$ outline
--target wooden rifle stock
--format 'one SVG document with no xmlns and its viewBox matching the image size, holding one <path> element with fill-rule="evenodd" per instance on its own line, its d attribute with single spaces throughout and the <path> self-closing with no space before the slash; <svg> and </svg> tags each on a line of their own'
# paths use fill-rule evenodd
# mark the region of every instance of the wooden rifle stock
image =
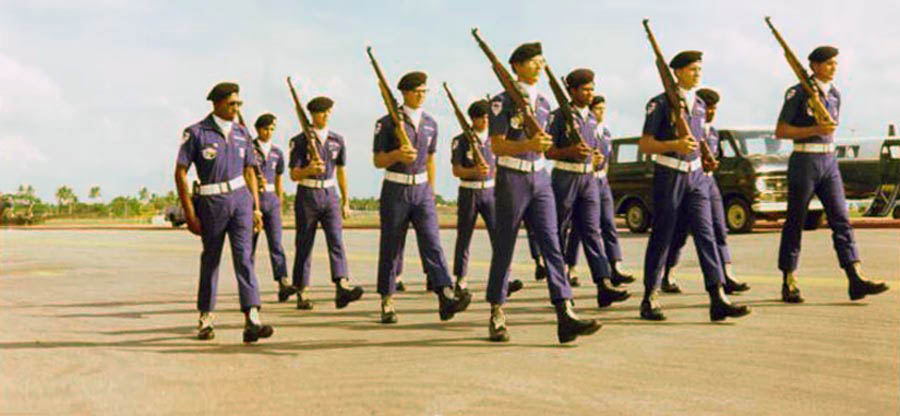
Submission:
<svg viewBox="0 0 900 416">
<path fill-rule="evenodd" d="M 317 163 L 322 161 L 317 148 L 316 143 L 319 139 L 311 125 L 311 123 L 305 112 L 297 95 L 290 76 L 286 78 L 294 104 L 296 113 L 300 123 L 303 132 L 307 142 L 307 151 L 310 164 L 311 163 Z"/>
<path fill-rule="evenodd" d="M 394 132 L 400 143 L 400 149 L 413 149 L 411 142 L 403 126 L 404 120 L 399 110 L 399 104 L 393 96 L 390 90 L 380 67 L 372 53 L 372 46 L 367 46 L 366 50 L 378 81 L 378 86 L 386 108 L 391 119 L 394 125 Z"/>
<path fill-rule="evenodd" d="M 807 103 L 812 112 L 817 124 L 822 125 L 836 125 L 836 123 L 820 98 L 820 93 L 824 93 L 812 79 L 800 62 L 796 57 L 779 32 L 772 24 L 768 15 L 765 21 L 783 50 L 787 61 L 805 91 L 809 97 Z"/>
<path fill-rule="evenodd" d="M 480 36 L 477 28 L 472 28 L 472 34 L 478 44 L 490 62 L 494 72 L 505 91 L 513 102 L 517 109 L 522 112 L 523 116 L 524 132 L 529 139 L 543 130 L 535 115 L 534 110 L 529 101 L 525 99 L 525 95 L 516 84 L 511 75 L 499 61 L 491 49 L 487 44 Z M 529 99 L 533 99 L 537 97 L 529 97 Z"/>
<path fill-rule="evenodd" d="M 549 79 L 551 89 L 560 108 L 566 124 L 566 134 L 569 145 L 580 145 L 586 148 L 590 148 L 577 126 L 574 117 L 571 101 L 565 89 L 569 88 L 564 79 L 557 80 L 548 63 L 545 67 L 545 71 Z"/>
<path fill-rule="evenodd" d="M 473 151 L 473 158 L 476 165 L 481 166 L 487 166 L 485 158 L 481 151 L 481 143 L 477 136 L 467 121 L 446 82 L 444 82 L 443 87 L 452 106 L 458 122 L 469 144 Z"/>
<path fill-rule="evenodd" d="M 705 140 L 697 140 L 692 134 L 687 120 L 685 115 L 690 114 L 692 103 L 687 103 L 678 86 L 673 75 L 668 66 L 654 35 L 649 26 L 649 20 L 645 18 L 642 22 L 653 50 L 655 57 L 655 61 L 665 92 L 671 110 L 670 119 L 674 124 L 676 131 L 676 137 L 681 137 L 690 136 L 693 140 L 698 142 L 701 150 L 701 160 L 704 171 L 715 171 L 718 167 L 718 162 L 712 153 L 708 144 Z"/>
</svg>

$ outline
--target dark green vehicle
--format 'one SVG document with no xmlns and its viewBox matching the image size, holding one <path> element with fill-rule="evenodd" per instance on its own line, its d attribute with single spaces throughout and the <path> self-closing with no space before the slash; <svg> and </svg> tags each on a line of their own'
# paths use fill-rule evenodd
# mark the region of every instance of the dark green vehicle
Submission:
<svg viewBox="0 0 900 416">
<path fill-rule="evenodd" d="M 839 141 L 836 147 L 836 153 L 848 200 L 864 200 L 869 206 L 863 215 L 869 217 L 882 217 L 890 215 L 894 218 L 900 218 L 900 206 L 896 205 L 900 192 L 900 139 L 890 135 L 886 140 L 880 137 L 870 138 L 858 138 Z"/>
<path fill-rule="evenodd" d="M 787 204 L 787 162 L 792 149 L 792 142 L 775 139 L 772 128 L 736 128 L 732 129 L 720 129 L 719 168 L 715 174 L 725 207 L 726 224 L 730 232 L 749 232 L 758 218 L 773 220 L 785 217 Z M 639 233 L 646 232 L 650 226 L 653 211 L 651 189 L 651 182 L 654 166 L 648 155 L 641 153 L 638 147 L 638 137 L 614 139 L 608 176 L 616 206 L 616 213 L 625 216 L 627 226 L 633 232 Z M 807 229 L 816 229 L 824 220 L 822 205 L 816 197 L 810 203 L 806 224 Z"/>
</svg>

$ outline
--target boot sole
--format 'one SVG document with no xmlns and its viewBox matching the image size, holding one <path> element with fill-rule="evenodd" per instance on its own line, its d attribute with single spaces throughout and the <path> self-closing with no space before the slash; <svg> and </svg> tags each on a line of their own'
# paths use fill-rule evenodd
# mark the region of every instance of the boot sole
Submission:
<svg viewBox="0 0 900 416">
<path fill-rule="evenodd" d="M 610 306 L 614 303 L 622 302 L 630 298 L 631 294 L 626 292 L 623 296 L 612 299 L 607 299 L 602 302 L 598 300 L 598 307 L 601 308 Z"/>
<path fill-rule="evenodd" d="M 588 336 L 593 334 L 597 332 L 602 328 L 602 324 L 595 322 L 595 324 L 587 328 L 579 333 L 573 334 L 569 336 L 564 338 L 561 334 L 558 333 L 558 339 L 560 343 L 567 343 L 571 342 L 575 340 L 580 336 Z"/>
<path fill-rule="evenodd" d="M 850 299 L 856 301 L 854 300 L 859 300 L 864 298 L 870 295 L 875 295 L 883 293 L 890 289 L 885 285 L 884 287 L 880 287 L 875 290 L 870 292 L 855 293 L 849 293 Z"/>
<path fill-rule="evenodd" d="M 715 315 L 710 311 L 710 320 L 714 322 L 718 322 L 723 321 L 727 318 L 738 318 L 746 316 L 751 313 L 751 309 L 746 309 L 739 313 L 731 314 Z"/>
</svg>

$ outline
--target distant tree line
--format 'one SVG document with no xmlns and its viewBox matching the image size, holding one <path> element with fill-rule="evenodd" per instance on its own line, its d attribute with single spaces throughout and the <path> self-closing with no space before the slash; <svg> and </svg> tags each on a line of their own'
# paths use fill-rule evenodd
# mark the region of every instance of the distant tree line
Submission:
<svg viewBox="0 0 900 416">
<path fill-rule="evenodd" d="M 104 197 L 100 186 L 93 186 L 89 189 L 87 199 L 82 202 L 70 186 L 64 185 L 58 187 L 54 195 L 55 201 L 44 201 L 37 197 L 33 186 L 24 184 L 19 186 L 15 193 L 0 193 L 0 222 L 33 223 L 52 218 L 147 218 L 164 213 L 167 207 L 180 205 L 177 194 L 173 191 L 162 194 L 150 192 L 147 187 L 142 187 L 133 195 L 117 196 L 107 201 Z M 379 199 L 372 197 L 366 198 L 351 198 L 350 206 L 353 211 L 373 211 L 379 209 Z M 292 215 L 296 194 L 285 194 L 282 209 L 287 215 Z M 437 193 L 435 197 L 437 206 L 455 206 L 456 200 L 447 200 Z M 25 222 L 25 218 L 31 219 Z"/>
</svg>

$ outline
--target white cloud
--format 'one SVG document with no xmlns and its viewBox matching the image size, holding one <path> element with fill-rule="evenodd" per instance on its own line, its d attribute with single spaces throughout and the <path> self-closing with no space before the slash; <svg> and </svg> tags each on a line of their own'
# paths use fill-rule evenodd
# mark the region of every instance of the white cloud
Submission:
<svg viewBox="0 0 900 416">
<path fill-rule="evenodd" d="M 15 136 L 9 136 L 7 137 L 0 137 L 0 161 L 3 165 L 11 167 L 10 172 L 18 171 L 20 172 L 34 170 L 36 164 L 44 165 L 50 159 L 36 147 L 22 138 Z M 38 166 L 42 168 L 45 166 Z"/>
<path fill-rule="evenodd" d="M 242 1 L 162 3 L 97 0 L 90 3 L 41 0 L 33 2 L 0 2 L 0 136 L 5 149 L 15 149 L 17 156 L 0 154 L 0 188 L 16 187 L 20 181 L 34 183 L 43 197 L 64 182 L 81 189 L 98 182 L 106 195 L 132 194 L 143 184 L 160 193 L 172 188 L 171 172 L 182 128 L 203 118 L 210 109 L 204 97 L 211 85 L 225 78 L 241 82 L 245 116 L 251 121 L 264 110 L 274 112 L 280 120 L 275 142 L 286 149 L 288 139 L 299 130 L 284 78 L 293 74 L 304 101 L 321 94 L 336 100 L 331 127 L 348 138 L 350 192 L 357 196 L 377 196 L 381 174 L 371 164 L 372 127 L 384 111 L 363 46 L 371 43 L 391 84 L 407 70 L 422 69 L 429 73 L 431 92 L 425 108 L 440 121 L 438 193 L 453 197 L 457 183 L 449 174 L 449 142 L 458 130 L 439 83 L 447 80 L 462 104 L 501 89 L 468 31 L 478 25 L 503 62 L 515 45 L 526 40 L 541 40 L 558 76 L 580 65 L 592 68 L 599 74 L 598 89 L 609 101 L 608 122 L 615 135 L 631 135 L 641 130 L 644 103 L 661 89 L 639 19 L 650 16 L 665 53 L 696 47 L 707 52 L 705 82 L 723 91 L 720 123 L 771 124 L 785 88 L 795 82 L 761 17 L 769 12 L 801 58 L 814 45 L 833 42 L 841 47 L 843 59 L 838 81 L 845 99 L 841 125 L 863 134 L 881 133 L 900 105 L 900 48 L 889 47 L 899 36 L 900 11 L 890 2 L 868 2 L 863 5 L 834 1 L 784 3 L 765 0 L 753 3 L 693 1 L 658 3 L 556 1 L 551 8 L 540 2 L 413 2 L 387 7 L 377 2 L 329 3 L 314 2 L 264 4 Z M 26 156 L 25 168 L 52 164 L 53 169 L 19 170 Z M 208 17 L 217 9 L 225 16 L 241 16 L 225 20 Z"/>
</svg>

